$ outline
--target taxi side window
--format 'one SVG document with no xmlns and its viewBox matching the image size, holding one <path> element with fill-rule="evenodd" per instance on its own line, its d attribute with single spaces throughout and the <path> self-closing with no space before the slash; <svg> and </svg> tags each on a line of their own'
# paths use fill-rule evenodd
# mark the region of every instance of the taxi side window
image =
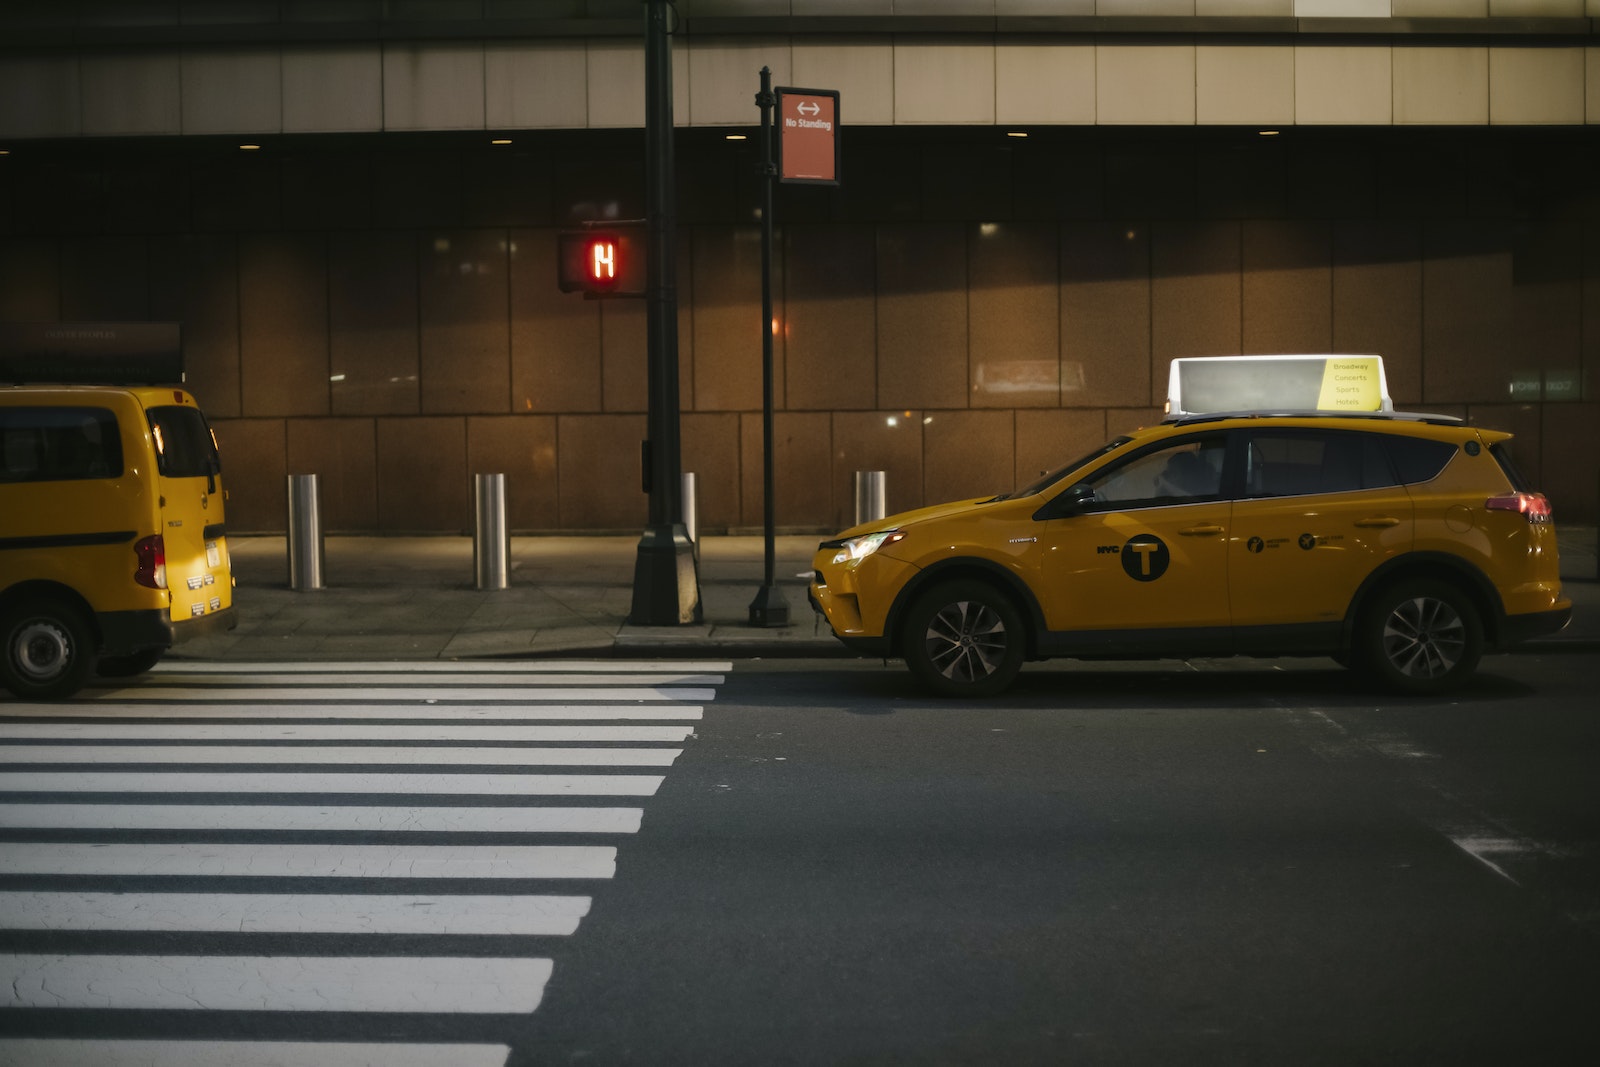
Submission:
<svg viewBox="0 0 1600 1067">
<path fill-rule="evenodd" d="M 1259 498 L 1338 493 L 1392 486 L 1398 483 L 1380 442 L 1373 435 L 1354 432 L 1282 432 L 1250 434 L 1245 451 L 1244 497 Z"/>
<path fill-rule="evenodd" d="M 1089 510 L 1104 510 L 1106 506 L 1117 508 L 1161 506 L 1220 499 L 1223 463 L 1226 451 L 1224 437 L 1197 438 L 1190 438 L 1167 447 L 1140 454 L 1089 480 L 1086 484 L 1095 492 Z"/>
<path fill-rule="evenodd" d="M 20 407 L 0 409 L 0 482 L 12 483 L 79 480 L 121 476 L 123 468 L 120 434 L 114 414 L 108 409 L 81 407 Z"/>
<path fill-rule="evenodd" d="M 1457 451 L 1456 446 L 1448 442 L 1396 436 L 1392 436 L 1386 440 L 1389 455 L 1398 472 L 1401 483 L 1409 485 L 1431 480 L 1440 473 Z"/>
</svg>

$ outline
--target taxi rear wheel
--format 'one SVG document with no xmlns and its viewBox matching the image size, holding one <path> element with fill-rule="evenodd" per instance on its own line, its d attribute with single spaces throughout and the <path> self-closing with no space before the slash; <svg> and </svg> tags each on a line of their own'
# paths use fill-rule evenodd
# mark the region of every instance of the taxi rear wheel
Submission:
<svg viewBox="0 0 1600 1067">
<path fill-rule="evenodd" d="M 1430 580 L 1403 582 L 1382 591 L 1367 610 L 1358 639 L 1360 660 L 1371 675 L 1388 688 L 1409 693 L 1430 693 L 1448 690 L 1472 674 L 1481 658 L 1483 647 L 1482 622 L 1470 598 L 1446 583 Z"/>
<path fill-rule="evenodd" d="M 971 697 L 995 695 L 1008 687 L 1018 674 L 1024 658 L 1025 637 L 1020 616 L 1009 599 L 995 587 L 979 581 L 957 581 L 940 585 L 919 597 L 908 611 L 904 633 L 904 654 L 908 667 L 922 684 L 939 695 Z"/>
<path fill-rule="evenodd" d="M 71 696 L 83 686 L 94 664 L 94 645 L 90 624 L 80 609 L 64 601 L 42 599 L 23 602 L 0 613 L 0 683 L 22 699 L 57 699 Z"/>
</svg>

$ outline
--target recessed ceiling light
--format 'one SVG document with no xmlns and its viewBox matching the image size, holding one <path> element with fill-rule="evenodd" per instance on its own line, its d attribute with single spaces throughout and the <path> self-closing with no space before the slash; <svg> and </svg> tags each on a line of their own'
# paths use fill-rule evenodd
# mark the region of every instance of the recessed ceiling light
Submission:
<svg viewBox="0 0 1600 1067">
<path fill-rule="evenodd" d="M 747 140 L 747 135 L 743 134 L 726 134 L 724 139 L 731 141 L 742 141 Z"/>
<path fill-rule="evenodd" d="M 513 143 L 511 139 L 507 138 L 492 139 L 491 144 L 496 146 L 509 145 Z"/>
<path fill-rule="evenodd" d="M 238 146 L 240 150 L 247 151 L 251 151 L 260 150 L 261 146 L 257 144 L 250 144 L 241 144 Z"/>
<path fill-rule="evenodd" d="M 1008 131 L 1006 135 L 1013 138 L 1026 138 L 1029 136 L 1027 132 L 1023 131 Z"/>
<path fill-rule="evenodd" d="M 1278 136 L 1281 131 L 1275 130 L 1260 130 L 1257 135 L 1265 137 Z"/>
</svg>

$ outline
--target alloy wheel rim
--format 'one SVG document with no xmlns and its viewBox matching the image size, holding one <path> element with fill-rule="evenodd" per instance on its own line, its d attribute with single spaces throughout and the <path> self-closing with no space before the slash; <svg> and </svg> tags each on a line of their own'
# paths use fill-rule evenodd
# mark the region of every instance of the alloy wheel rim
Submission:
<svg viewBox="0 0 1600 1067">
<path fill-rule="evenodd" d="M 37 682 L 53 680 L 62 673 L 70 655 L 69 638 L 60 629 L 42 622 L 34 622 L 21 627 L 15 634 L 13 641 L 13 661 L 20 673 Z"/>
<path fill-rule="evenodd" d="M 1446 601 L 1430 597 L 1414 597 L 1397 604 L 1387 618 L 1383 632 L 1383 651 L 1390 664 L 1407 677 L 1430 679 L 1442 677 L 1454 669 L 1463 657 L 1467 641 L 1465 624 L 1458 612 Z"/>
<path fill-rule="evenodd" d="M 988 605 L 974 601 L 957 601 L 940 609 L 930 621 L 925 637 L 926 648 L 930 661 L 942 676 L 956 682 L 980 681 L 995 673 L 1003 661 L 1007 644 L 1006 628 L 1002 617 Z"/>
</svg>

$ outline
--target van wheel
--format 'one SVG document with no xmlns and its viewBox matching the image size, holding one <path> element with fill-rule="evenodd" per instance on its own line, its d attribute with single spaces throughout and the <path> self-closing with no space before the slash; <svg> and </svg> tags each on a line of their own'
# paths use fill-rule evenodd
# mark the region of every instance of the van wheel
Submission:
<svg viewBox="0 0 1600 1067">
<path fill-rule="evenodd" d="M 106 678 L 122 678 L 135 676 L 147 672 L 161 660 L 166 650 L 158 648 L 145 650 L 130 655 L 106 657 L 101 658 L 96 665 L 96 671 L 99 676 Z"/>
<path fill-rule="evenodd" d="M 1398 583 L 1380 592 L 1365 613 L 1355 639 L 1360 664 L 1382 684 L 1396 691 L 1418 694 L 1438 693 L 1454 687 L 1474 672 L 1483 652 L 1483 631 L 1478 612 L 1468 596 L 1448 584 L 1430 579 Z"/>
<path fill-rule="evenodd" d="M 1016 678 L 1024 658 L 1025 636 L 1020 616 L 1010 600 L 994 586 L 978 581 L 955 581 L 935 587 L 912 603 L 906 618 L 904 633 L 904 654 L 908 667 L 922 684 L 939 695 L 966 697 L 988 696 L 1000 693 Z"/>
<path fill-rule="evenodd" d="M 0 683 L 22 699 L 61 699 L 71 696 L 83 686 L 94 663 L 94 643 L 89 622 L 81 610 L 67 602 L 41 599 L 23 602 L 0 612 L 0 652 Z"/>
</svg>

